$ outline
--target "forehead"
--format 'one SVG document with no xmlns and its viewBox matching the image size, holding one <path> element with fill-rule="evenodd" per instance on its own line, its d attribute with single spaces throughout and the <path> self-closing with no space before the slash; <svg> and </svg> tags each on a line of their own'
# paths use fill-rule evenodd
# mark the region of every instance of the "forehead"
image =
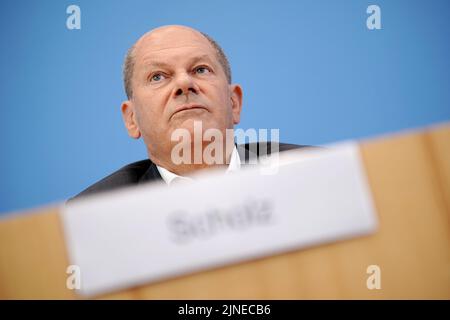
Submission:
<svg viewBox="0 0 450 320">
<path fill-rule="evenodd" d="M 183 60 L 202 56 L 204 57 L 208 57 L 212 60 L 216 58 L 215 50 L 206 38 L 198 32 L 192 30 L 177 29 L 173 30 L 169 30 L 155 31 L 142 37 L 136 44 L 135 49 L 135 58 L 137 64 L 144 64 L 146 65 L 155 61 L 178 62 Z"/>
</svg>

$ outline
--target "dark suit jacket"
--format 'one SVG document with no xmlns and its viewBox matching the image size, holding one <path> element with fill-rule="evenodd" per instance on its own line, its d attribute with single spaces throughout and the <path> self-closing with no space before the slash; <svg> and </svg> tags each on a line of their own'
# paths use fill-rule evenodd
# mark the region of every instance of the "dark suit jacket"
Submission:
<svg viewBox="0 0 450 320">
<path fill-rule="evenodd" d="M 161 180 L 163 180 L 155 164 L 151 160 L 147 159 L 136 162 L 127 165 L 90 186 L 70 200 L 77 199 L 81 197 L 128 186 Z M 239 155 L 242 162 L 248 162 L 253 158 L 258 158 L 260 154 L 264 155 L 271 154 L 271 143 L 261 142 L 259 143 L 249 143 L 242 145 L 237 145 Z M 304 146 L 291 144 L 279 143 L 279 152 L 305 147 L 309 146 Z"/>
</svg>

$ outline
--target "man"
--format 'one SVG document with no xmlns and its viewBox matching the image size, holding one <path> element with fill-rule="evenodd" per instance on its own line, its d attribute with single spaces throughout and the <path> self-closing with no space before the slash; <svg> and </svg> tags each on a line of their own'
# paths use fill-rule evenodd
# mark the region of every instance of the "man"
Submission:
<svg viewBox="0 0 450 320">
<path fill-rule="evenodd" d="M 168 185 L 178 180 L 185 180 L 199 170 L 212 167 L 221 168 L 226 172 L 239 170 L 242 162 L 258 155 L 260 148 L 259 144 L 254 145 L 250 144 L 236 146 L 232 137 L 233 127 L 240 122 L 243 93 L 240 85 L 231 83 L 231 71 L 227 58 L 218 44 L 208 36 L 194 29 L 183 26 L 165 26 L 153 30 L 142 36 L 128 51 L 124 65 L 124 83 L 128 100 L 122 103 L 121 109 L 124 122 L 130 137 L 137 139 L 142 137 L 146 145 L 149 159 L 129 164 L 81 192 L 75 198 L 121 187 L 163 179 Z M 172 138 L 179 129 L 194 137 L 199 123 L 202 135 L 209 130 L 215 130 L 221 133 L 221 141 L 217 141 L 222 147 L 216 151 L 220 161 L 211 162 L 204 159 L 200 161 L 174 161 L 174 148 L 181 143 Z M 202 140 L 200 145 L 194 143 L 194 139 L 186 139 L 182 144 L 183 153 L 194 154 L 211 142 Z M 300 147 L 295 145 L 279 144 L 279 151 Z M 248 150 L 255 146 L 256 154 Z M 266 143 L 261 149 L 266 150 Z"/>
</svg>

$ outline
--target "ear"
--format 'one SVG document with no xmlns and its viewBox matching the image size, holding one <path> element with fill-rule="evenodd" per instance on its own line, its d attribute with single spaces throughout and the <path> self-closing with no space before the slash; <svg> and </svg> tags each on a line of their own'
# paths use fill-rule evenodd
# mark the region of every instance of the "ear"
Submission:
<svg viewBox="0 0 450 320">
<path fill-rule="evenodd" d="M 231 96 L 232 108 L 233 123 L 236 125 L 240 122 L 240 116 L 242 108 L 243 95 L 242 88 L 237 84 L 231 84 L 230 87 Z"/>
<path fill-rule="evenodd" d="M 141 135 L 136 118 L 135 105 L 129 100 L 123 102 L 121 107 L 122 115 L 125 126 L 127 129 L 129 136 L 135 139 L 139 139 Z"/>
</svg>

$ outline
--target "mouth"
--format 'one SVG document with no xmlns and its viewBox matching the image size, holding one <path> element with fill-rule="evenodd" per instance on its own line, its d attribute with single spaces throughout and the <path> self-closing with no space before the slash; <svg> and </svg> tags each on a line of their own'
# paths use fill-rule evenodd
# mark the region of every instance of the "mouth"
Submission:
<svg viewBox="0 0 450 320">
<path fill-rule="evenodd" d="M 180 112 L 191 110 L 203 110 L 208 111 L 208 110 L 205 106 L 198 104 L 185 104 L 178 106 L 171 116 L 170 119 L 176 114 Z"/>
</svg>

